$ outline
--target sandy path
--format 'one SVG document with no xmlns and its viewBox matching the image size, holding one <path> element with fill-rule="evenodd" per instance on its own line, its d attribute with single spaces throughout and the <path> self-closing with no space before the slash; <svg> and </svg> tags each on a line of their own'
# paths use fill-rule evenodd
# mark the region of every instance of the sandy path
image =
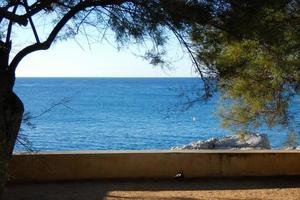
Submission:
<svg viewBox="0 0 300 200">
<path fill-rule="evenodd" d="M 192 200 L 196 199 L 207 200 L 211 199 L 218 200 L 260 199 L 267 200 L 300 200 L 300 177 L 274 177 L 270 178 L 254 178 L 222 179 L 218 178 L 186 180 L 152 180 L 112 181 L 94 181 L 72 182 L 55 183 L 33 184 L 28 184 L 24 185 L 18 184 L 11 185 L 7 188 L 4 196 L 4 200 L 75 200 L 98 200 L 105 199 L 109 200 L 116 199 L 141 199 L 186 200 Z"/>
</svg>

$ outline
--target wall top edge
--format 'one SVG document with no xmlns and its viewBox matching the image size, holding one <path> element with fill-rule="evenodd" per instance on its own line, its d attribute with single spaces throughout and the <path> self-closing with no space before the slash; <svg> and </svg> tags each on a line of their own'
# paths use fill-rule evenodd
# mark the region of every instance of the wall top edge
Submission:
<svg viewBox="0 0 300 200">
<path fill-rule="evenodd" d="M 273 153 L 281 154 L 285 153 L 290 154 L 290 153 L 295 154 L 295 153 L 300 154 L 300 150 L 87 150 L 83 151 L 51 151 L 29 152 L 14 152 L 13 156 L 24 155 L 62 155 L 91 154 L 245 154 L 262 154 L 260 153 L 267 154 L 275 154 Z"/>
</svg>

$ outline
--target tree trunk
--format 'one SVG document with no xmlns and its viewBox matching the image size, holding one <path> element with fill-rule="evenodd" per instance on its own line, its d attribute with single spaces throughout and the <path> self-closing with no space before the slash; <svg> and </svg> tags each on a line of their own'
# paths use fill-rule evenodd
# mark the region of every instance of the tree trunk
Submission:
<svg viewBox="0 0 300 200">
<path fill-rule="evenodd" d="M 8 72 L 8 48 L 3 48 L 2 44 L 0 44 L 1 48 L 0 53 L 0 111 L 0 200 L 1 198 L 3 189 L 6 183 L 7 179 L 7 173 L 9 162 L 11 159 L 14 147 L 16 142 L 22 119 L 24 110 L 23 103 L 13 91 L 15 77 L 14 73 Z"/>
<path fill-rule="evenodd" d="M 24 108 L 23 110 L 23 105 L 21 100 L 12 92 L 5 97 L 5 102 L 0 104 L 0 136 L 1 140 L 0 147 L 0 170 L 1 168 L 0 177 L 0 188 L 3 188 L 7 180 L 7 173 L 8 165 L 12 155 L 14 147 L 18 134 L 22 119 Z"/>
</svg>

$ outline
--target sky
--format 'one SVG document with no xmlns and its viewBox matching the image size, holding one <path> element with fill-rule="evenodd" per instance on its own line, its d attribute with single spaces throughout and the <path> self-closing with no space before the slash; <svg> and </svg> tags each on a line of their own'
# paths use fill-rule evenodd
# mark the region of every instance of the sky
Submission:
<svg viewBox="0 0 300 200">
<path fill-rule="evenodd" d="M 171 62 L 170 67 L 172 69 L 162 69 L 161 67 L 152 65 L 148 62 L 135 54 L 139 54 L 142 55 L 142 50 L 136 46 L 130 46 L 130 48 L 124 48 L 119 51 L 117 49 L 114 45 L 105 41 L 101 43 L 90 44 L 83 38 L 79 38 L 75 39 L 70 39 L 66 41 L 59 41 L 53 44 L 49 50 L 34 52 L 23 59 L 19 65 L 16 72 L 17 77 L 195 77 L 191 62 L 187 55 L 183 53 L 182 49 L 176 41 L 172 41 L 167 47 L 168 55 L 168 60 Z"/>
<path fill-rule="evenodd" d="M 189 57 L 182 50 L 176 39 L 171 37 L 170 41 L 166 46 L 166 50 L 169 54 L 167 60 L 170 61 L 170 69 L 162 69 L 161 67 L 152 65 L 147 61 L 137 56 L 137 54 L 141 56 L 145 50 L 140 46 L 132 45 L 128 48 L 124 48 L 118 51 L 114 42 L 114 33 L 110 30 L 105 30 L 104 34 L 107 40 L 98 41 L 103 35 L 99 31 L 93 27 L 82 25 L 80 31 L 84 30 L 84 34 L 78 34 L 75 38 L 56 42 L 48 50 L 35 52 L 26 56 L 20 63 L 16 72 L 16 77 L 196 77 Z M 18 51 L 36 41 L 30 26 L 23 27 L 15 24 L 12 33 L 13 49 L 11 59 Z M 37 15 L 33 17 L 34 23 L 41 41 L 45 40 L 48 36 L 53 27 L 53 21 L 57 15 Z M 68 32 L 68 29 L 61 32 Z"/>
</svg>

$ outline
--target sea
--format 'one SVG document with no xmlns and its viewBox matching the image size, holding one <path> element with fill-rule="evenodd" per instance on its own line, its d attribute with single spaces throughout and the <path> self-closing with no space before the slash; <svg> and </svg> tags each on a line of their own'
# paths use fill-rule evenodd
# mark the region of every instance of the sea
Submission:
<svg viewBox="0 0 300 200">
<path fill-rule="evenodd" d="M 233 133 L 221 127 L 220 119 L 217 115 L 219 98 L 217 92 L 209 101 L 193 101 L 203 94 L 203 82 L 197 78 L 17 78 L 15 87 L 15 91 L 24 103 L 27 121 L 22 124 L 19 141 L 16 146 L 15 151 L 33 150 L 38 151 L 87 150 L 157 150 L 170 149 L 171 147 L 184 145 L 194 141 L 205 140 L 214 137 L 222 137 Z M 259 131 L 268 134 L 272 148 L 281 148 L 286 144 L 288 131 L 281 128 L 268 129 L 266 128 Z M 298 113 L 298 122 L 300 110 L 300 97 L 298 96 L 292 100 L 291 111 Z M 296 142 L 299 143 L 299 138 L 296 134 Z"/>
</svg>

